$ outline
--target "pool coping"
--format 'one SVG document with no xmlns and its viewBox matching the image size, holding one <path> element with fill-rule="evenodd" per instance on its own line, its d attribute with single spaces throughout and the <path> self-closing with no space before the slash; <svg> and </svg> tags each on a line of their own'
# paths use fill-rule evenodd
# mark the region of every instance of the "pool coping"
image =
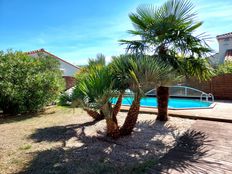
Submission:
<svg viewBox="0 0 232 174">
<path fill-rule="evenodd" d="M 173 113 L 171 112 L 176 110 L 172 110 L 168 109 L 169 111 L 168 115 L 172 117 L 186 118 L 187 119 L 201 120 L 216 121 L 221 122 L 232 123 L 232 119 L 225 118 L 213 117 L 212 117 L 201 115 L 187 114 Z M 151 107 L 147 108 L 149 107 L 140 107 L 140 113 L 151 114 L 156 114 L 158 113 L 157 108 Z M 122 105 L 120 111 L 122 112 L 126 112 L 128 111 L 130 107 L 128 106 Z M 214 106 L 216 105 L 216 101 L 214 105 Z M 195 110 L 197 109 L 193 109 L 191 110 Z M 200 111 L 202 109 L 201 107 Z M 206 109 L 208 109 L 207 107 Z M 189 108 L 188 110 L 190 110 Z"/>
</svg>

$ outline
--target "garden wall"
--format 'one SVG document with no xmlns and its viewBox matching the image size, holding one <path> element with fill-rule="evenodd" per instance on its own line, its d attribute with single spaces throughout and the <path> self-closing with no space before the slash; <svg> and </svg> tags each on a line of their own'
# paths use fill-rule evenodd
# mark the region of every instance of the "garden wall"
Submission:
<svg viewBox="0 0 232 174">
<path fill-rule="evenodd" d="M 74 86 L 75 84 L 75 78 L 70 76 L 63 76 L 64 80 L 65 78 L 66 88 L 64 89 L 68 89 Z"/>
<path fill-rule="evenodd" d="M 213 77 L 210 81 L 204 82 L 199 82 L 198 80 L 194 79 L 188 79 L 186 82 L 186 86 L 190 86 L 201 90 L 207 93 L 211 93 L 214 95 L 215 99 L 221 99 L 232 100 L 232 74 L 223 74 L 225 75 L 220 75 Z"/>
</svg>

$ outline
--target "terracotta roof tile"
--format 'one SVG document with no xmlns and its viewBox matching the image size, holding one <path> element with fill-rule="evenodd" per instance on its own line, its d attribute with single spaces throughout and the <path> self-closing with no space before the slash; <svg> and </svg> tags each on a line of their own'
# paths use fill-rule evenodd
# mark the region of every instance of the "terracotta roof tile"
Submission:
<svg viewBox="0 0 232 174">
<path fill-rule="evenodd" d="M 80 67 L 74 65 L 56 56 L 46 51 L 44 51 L 46 50 L 42 48 L 40 49 L 27 52 L 26 53 L 30 55 L 31 54 L 41 53 L 45 53 L 55 58 L 56 59 L 68 64 L 76 68 L 80 69 Z"/>
<path fill-rule="evenodd" d="M 232 49 L 228 50 L 227 50 L 225 54 L 225 61 L 232 61 Z"/>
<path fill-rule="evenodd" d="M 232 32 L 228 32 L 230 33 L 227 33 L 219 35 L 216 36 L 217 39 L 222 39 L 230 37 L 232 37 Z"/>
</svg>

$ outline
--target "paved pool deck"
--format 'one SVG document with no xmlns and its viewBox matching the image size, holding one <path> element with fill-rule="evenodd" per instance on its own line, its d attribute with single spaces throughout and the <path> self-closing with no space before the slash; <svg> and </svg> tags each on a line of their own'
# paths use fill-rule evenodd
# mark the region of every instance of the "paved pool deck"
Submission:
<svg viewBox="0 0 232 174">
<path fill-rule="evenodd" d="M 218 174 L 232 174 L 232 128 L 231 123 L 226 123 L 210 121 L 202 120 L 197 120 L 192 126 L 190 131 L 182 137 L 179 141 L 165 156 L 160 159 L 158 164 L 151 168 L 151 170 L 147 173 L 156 174 Z"/>
<path fill-rule="evenodd" d="M 232 101 L 215 101 L 215 106 L 212 108 L 202 109 L 198 109 L 178 110 L 169 110 L 168 112 L 169 116 L 176 117 L 186 118 L 193 119 L 205 120 L 216 121 L 232 123 Z M 157 108 L 155 108 L 141 107 L 140 110 L 141 113 L 152 113 L 156 114 L 158 112 Z M 121 109 L 121 111 L 128 111 L 129 107 L 130 106 L 122 106 Z"/>
</svg>

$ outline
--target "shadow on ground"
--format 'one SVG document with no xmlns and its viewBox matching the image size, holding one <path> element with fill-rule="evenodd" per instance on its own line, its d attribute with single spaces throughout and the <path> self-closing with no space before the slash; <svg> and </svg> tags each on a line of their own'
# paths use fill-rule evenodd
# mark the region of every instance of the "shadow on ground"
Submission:
<svg viewBox="0 0 232 174">
<path fill-rule="evenodd" d="M 59 141 L 62 142 L 63 145 L 61 146 L 65 147 L 66 145 L 66 141 L 74 137 L 78 136 L 78 135 L 75 129 L 84 128 L 82 127 L 94 125 L 98 121 L 91 121 L 89 122 L 88 122 L 81 124 L 78 125 L 74 124 L 63 126 L 57 126 L 45 128 L 37 129 L 37 131 L 28 138 L 35 140 L 33 141 L 37 142 L 41 142 L 44 141 L 51 142 L 55 142 Z"/>
<path fill-rule="evenodd" d="M 45 115 L 49 115 L 55 113 L 55 111 L 50 109 L 53 107 L 49 107 L 51 108 L 44 109 L 38 112 L 32 113 L 23 114 L 13 115 L 6 114 L 0 113 L 0 125 L 3 124 L 10 123 L 19 122 L 29 119 L 36 117 L 44 116 Z"/>
<path fill-rule="evenodd" d="M 35 154 L 33 159 L 25 170 L 20 172 L 25 174 L 28 173 L 39 174 L 43 173 L 50 174 L 54 173 L 59 174 L 64 173 L 68 174 L 85 173 L 97 173 L 101 174 L 108 173 L 160 173 L 169 171 L 171 169 L 175 169 L 180 172 L 187 170 L 191 173 L 196 173 L 196 171 L 207 171 L 207 168 L 200 168 L 196 166 L 200 159 L 206 155 L 208 150 L 204 147 L 210 144 L 210 142 L 204 133 L 192 130 L 189 130 L 179 137 L 177 143 L 171 145 L 171 147 L 165 144 L 165 137 L 169 136 L 175 138 L 179 136 L 175 129 L 176 128 L 164 126 L 161 122 L 144 121 L 138 123 L 134 133 L 130 136 L 121 138 L 117 140 L 110 139 L 103 134 L 100 136 L 89 136 L 85 134 L 85 129 L 95 124 L 95 122 L 91 122 L 75 125 L 59 126 L 40 129 L 29 137 L 37 142 L 45 141 L 52 142 L 62 142 L 62 147 L 41 151 Z M 73 144 L 69 147 L 70 139 Z M 212 164 L 207 164 L 208 167 Z"/>
<path fill-rule="evenodd" d="M 210 148 L 213 141 L 208 139 L 208 138 L 203 132 L 192 130 L 188 130 L 180 137 L 174 147 L 167 153 L 161 158 L 159 160 L 158 164 L 150 168 L 148 173 L 182 173 L 188 173 L 192 174 L 199 173 L 207 173 L 210 171 L 208 170 L 213 171 L 213 166 L 217 164 L 217 163 L 205 161 L 204 162 L 203 158 L 211 156 L 209 152 L 210 152 Z"/>
</svg>

